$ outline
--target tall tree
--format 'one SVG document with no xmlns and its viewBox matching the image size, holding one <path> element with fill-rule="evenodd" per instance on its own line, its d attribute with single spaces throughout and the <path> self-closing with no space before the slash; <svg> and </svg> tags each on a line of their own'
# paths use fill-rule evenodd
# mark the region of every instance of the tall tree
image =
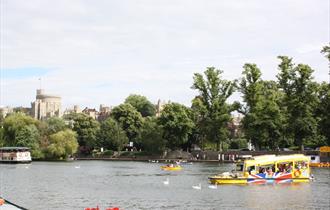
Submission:
<svg viewBox="0 0 330 210">
<path fill-rule="evenodd" d="M 243 95 L 243 99 L 245 103 L 245 107 L 241 107 L 240 111 L 245 115 L 242 122 L 246 137 L 251 140 L 256 149 L 264 148 L 266 147 L 274 149 L 278 147 L 281 137 L 282 126 L 284 122 L 284 117 L 279 106 L 282 96 L 277 87 L 276 83 L 272 81 L 263 81 L 261 78 L 261 72 L 256 64 L 248 64 L 250 63 L 244 65 L 243 77 L 240 83 L 240 90 Z"/>
<path fill-rule="evenodd" d="M 295 145 L 299 146 L 303 149 L 303 144 L 311 139 L 316 137 L 317 133 L 317 120 L 314 116 L 317 105 L 317 86 L 313 80 L 312 75 L 313 71 L 308 65 L 300 64 L 296 65 L 296 66 L 292 63 L 292 59 L 285 56 L 278 56 L 281 61 L 279 68 L 279 73 L 277 76 L 280 89 L 284 92 L 285 96 L 284 95 L 283 105 L 287 111 L 287 115 L 288 123 L 287 131 L 294 137 L 294 141 Z"/>
<path fill-rule="evenodd" d="M 85 153 L 89 153 L 96 145 L 97 147 L 97 140 L 96 136 L 99 129 L 99 123 L 95 120 L 93 118 L 81 113 L 76 113 L 71 115 L 66 118 L 73 121 L 73 126 L 72 130 L 76 132 L 77 134 L 77 138 L 78 142 L 81 147 L 81 152 Z"/>
<path fill-rule="evenodd" d="M 180 104 L 176 103 L 172 103 L 165 105 L 165 106 L 158 120 L 158 124 L 162 127 L 164 133 L 163 134 L 164 139 L 166 139 L 167 143 L 167 147 L 171 149 L 177 149 L 181 148 L 186 143 L 188 139 L 188 135 L 191 134 L 192 128 L 194 127 L 194 123 L 190 117 L 189 110 L 188 108 Z"/>
<path fill-rule="evenodd" d="M 154 104 L 153 104 L 144 96 L 133 94 L 132 94 L 125 99 L 125 103 L 131 104 L 132 106 L 136 108 L 137 111 L 141 113 L 142 117 L 153 116 L 155 116 L 156 110 L 156 108 Z"/>
<path fill-rule="evenodd" d="M 142 149 L 153 154 L 159 154 L 165 150 L 166 142 L 164 138 L 163 137 L 163 130 L 159 124 L 158 126 L 157 119 L 158 118 L 152 117 L 146 117 L 144 121 L 142 126 L 141 129 L 137 142 L 141 149 Z"/>
<path fill-rule="evenodd" d="M 196 73 L 194 75 L 194 81 L 192 89 L 198 90 L 199 94 L 194 101 L 194 106 L 195 110 L 199 110 L 199 121 L 202 135 L 212 142 L 216 143 L 217 147 L 217 150 L 220 150 L 221 143 L 227 140 L 228 134 L 227 124 L 232 119 L 230 114 L 235 108 L 226 102 L 228 98 L 232 95 L 235 89 L 235 82 L 228 81 L 221 78 L 222 71 L 218 70 L 213 67 L 208 67 L 204 73 L 205 79 L 202 74 Z"/>
<path fill-rule="evenodd" d="M 100 129 L 97 136 L 99 141 L 98 143 L 100 147 L 104 147 L 107 149 L 121 151 L 124 145 L 128 143 L 128 139 L 125 132 L 121 127 L 118 122 L 113 119 L 113 118 L 110 117 L 103 121 L 100 126 Z"/>
<path fill-rule="evenodd" d="M 128 104 L 122 104 L 112 109 L 111 116 L 120 124 L 122 128 L 126 133 L 127 136 L 129 140 L 134 142 L 136 137 L 138 136 L 138 134 L 143 122 L 143 119 L 141 115 L 132 105 Z"/>
</svg>

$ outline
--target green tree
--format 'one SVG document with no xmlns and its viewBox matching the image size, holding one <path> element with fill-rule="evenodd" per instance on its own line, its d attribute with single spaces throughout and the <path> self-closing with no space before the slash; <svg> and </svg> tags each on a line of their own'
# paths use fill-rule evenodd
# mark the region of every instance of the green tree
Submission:
<svg viewBox="0 0 330 210">
<path fill-rule="evenodd" d="M 65 159 L 77 152 L 78 146 L 77 137 L 76 133 L 71 130 L 67 129 L 66 130 L 60 131 L 49 136 L 49 144 L 46 149 L 46 157 L 52 159 Z"/>
<path fill-rule="evenodd" d="M 81 146 L 81 152 L 86 153 L 90 153 L 93 148 L 97 145 L 97 140 L 96 136 L 99 129 L 99 123 L 91 117 L 81 113 L 76 113 L 74 114 L 69 115 L 71 116 L 66 116 L 66 119 L 74 121 L 73 122 L 73 126 L 72 130 L 76 132 L 77 134 L 77 138 L 79 146 Z"/>
<path fill-rule="evenodd" d="M 154 104 L 153 104 L 144 96 L 132 94 L 125 99 L 125 103 L 131 104 L 132 106 L 136 108 L 137 111 L 141 113 L 142 117 L 153 116 L 155 116 L 156 110 L 156 108 Z"/>
<path fill-rule="evenodd" d="M 43 157 L 41 150 L 39 146 L 40 136 L 39 132 L 35 125 L 31 124 L 32 125 L 26 125 L 18 130 L 16 133 L 15 140 L 16 140 L 16 144 L 15 146 L 25 147 L 29 147 L 31 151 L 31 155 L 32 157 L 37 159 Z"/>
<path fill-rule="evenodd" d="M 119 123 L 112 118 L 107 118 L 106 120 L 101 123 L 99 132 L 98 133 L 99 147 L 104 147 L 109 150 L 114 150 L 121 151 L 124 145 L 128 143 L 128 139 L 124 130 L 120 127 Z"/>
<path fill-rule="evenodd" d="M 279 105 L 283 97 L 281 93 L 278 89 L 277 84 L 273 81 L 263 81 L 261 78 L 261 72 L 257 65 L 248 63 L 244 65 L 243 77 L 240 83 L 240 90 L 243 95 L 243 101 L 245 102 L 245 106 L 241 107 L 240 112 L 244 114 L 244 118 L 242 122 L 244 131 L 246 138 L 251 140 L 256 149 L 267 148 L 275 149 L 279 146 L 282 136 L 283 124 L 286 122 Z"/>
<path fill-rule="evenodd" d="M 50 135 L 66 129 L 67 127 L 67 126 L 64 120 L 60 118 L 56 117 L 52 117 L 52 118 L 47 119 L 46 124 L 47 122 L 47 134 Z"/>
<path fill-rule="evenodd" d="M 4 134 L 3 132 L 4 137 L 4 141 L 6 146 L 17 146 L 18 144 L 16 137 L 18 136 L 18 132 L 20 131 L 26 126 L 34 125 L 34 126 L 38 127 L 39 123 L 39 122 L 31 117 L 26 115 L 22 113 L 12 113 L 12 114 L 6 117 L 3 124 Z"/>
<path fill-rule="evenodd" d="M 227 100 L 233 93 L 235 89 L 235 82 L 228 81 L 221 78 L 222 71 L 218 70 L 213 67 L 209 67 L 204 73 L 205 75 L 205 79 L 202 74 L 196 73 L 194 75 L 194 81 L 192 89 L 198 90 L 199 96 L 194 99 L 193 103 L 193 107 L 198 113 L 198 125 L 201 130 L 201 136 L 206 138 L 217 145 L 217 150 L 220 150 L 220 146 L 223 142 L 227 140 L 229 132 L 228 133 L 227 125 L 231 118 L 230 112 L 234 110 L 234 106 L 227 104 Z"/>
<path fill-rule="evenodd" d="M 159 154 L 165 150 L 166 142 L 164 138 L 163 137 L 163 129 L 158 125 L 157 120 L 156 118 L 152 117 L 147 117 L 144 122 L 141 129 L 139 137 L 137 139 L 137 144 L 145 151 L 149 152 L 153 154 Z"/>
<path fill-rule="evenodd" d="M 318 121 L 315 117 L 315 111 L 318 105 L 317 92 L 317 86 L 312 77 L 313 70 L 307 65 L 301 64 L 295 65 L 292 63 L 292 59 L 285 56 L 278 56 L 281 61 L 279 68 L 279 74 L 277 75 L 279 87 L 284 93 L 283 106 L 287 112 L 286 117 L 288 121 L 287 131 L 294 139 L 294 144 L 301 147 L 303 150 L 303 145 L 314 138 L 318 138 L 317 134 L 317 125 Z"/>
<path fill-rule="evenodd" d="M 127 136 L 129 140 L 134 142 L 138 134 L 143 122 L 143 119 L 141 115 L 132 105 L 128 104 L 122 104 L 112 109 L 111 116 L 120 124 L 122 128 L 126 133 Z"/>
<path fill-rule="evenodd" d="M 166 139 L 167 143 L 167 147 L 171 149 L 176 149 L 180 148 L 187 143 L 188 138 L 189 134 L 191 134 L 194 124 L 190 116 L 190 112 L 188 108 L 180 104 L 176 103 L 171 103 L 166 105 L 165 106 L 160 116 L 158 119 L 158 123 L 162 128 L 164 132 L 163 135 L 164 139 Z"/>
</svg>

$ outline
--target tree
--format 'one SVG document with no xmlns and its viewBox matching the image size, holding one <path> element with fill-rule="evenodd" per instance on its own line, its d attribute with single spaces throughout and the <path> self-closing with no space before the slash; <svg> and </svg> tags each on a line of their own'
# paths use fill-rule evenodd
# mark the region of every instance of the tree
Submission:
<svg viewBox="0 0 330 210">
<path fill-rule="evenodd" d="M 167 143 L 167 147 L 171 149 L 177 149 L 182 147 L 182 145 L 186 143 L 188 139 L 188 135 L 191 134 L 194 124 L 192 120 L 189 115 L 189 109 L 181 104 L 175 103 L 166 104 L 160 116 L 158 119 L 158 123 L 162 128 L 164 132 L 163 135 L 164 139 L 166 139 Z"/>
<path fill-rule="evenodd" d="M 52 117 L 52 118 L 47 119 L 46 124 L 47 122 L 47 134 L 50 135 L 66 129 L 67 127 L 67 126 L 64 120 L 60 118 L 56 117 Z"/>
<path fill-rule="evenodd" d="M 40 149 L 39 144 L 40 138 L 40 134 L 38 130 L 35 125 L 31 124 L 32 125 L 26 125 L 17 131 L 15 136 L 16 144 L 15 146 L 24 147 L 29 147 L 31 151 L 31 155 L 32 157 L 37 159 L 43 157 L 43 155 Z"/>
<path fill-rule="evenodd" d="M 163 129 L 157 123 L 157 119 L 152 117 L 147 117 L 143 123 L 140 133 L 140 134 L 137 140 L 137 144 L 145 151 L 149 152 L 153 154 L 158 154 L 164 151 L 165 150 L 166 142 L 164 138 L 163 137 Z"/>
<path fill-rule="evenodd" d="M 154 104 L 153 104 L 144 96 L 132 94 L 125 99 L 125 103 L 131 104 L 132 106 L 136 108 L 137 111 L 141 113 L 142 117 L 153 116 L 155 116 L 156 110 L 156 108 Z"/>
<path fill-rule="evenodd" d="M 105 147 L 106 149 L 113 150 L 121 151 L 124 145 L 128 143 L 128 139 L 124 130 L 120 127 L 119 123 L 112 118 L 107 118 L 106 120 L 101 123 L 99 132 L 98 133 L 99 146 L 101 147 Z"/>
<path fill-rule="evenodd" d="M 245 102 L 245 106 L 239 111 L 245 115 L 242 121 L 244 132 L 246 137 L 251 140 L 256 149 L 265 148 L 267 147 L 275 150 L 279 145 L 281 140 L 282 128 L 285 119 L 282 113 L 279 105 L 282 99 L 282 96 L 277 87 L 277 84 L 273 81 L 263 81 L 261 78 L 261 72 L 257 65 L 248 63 L 244 65 L 243 77 L 240 83 L 240 90 L 243 95 L 243 101 Z"/>
<path fill-rule="evenodd" d="M 235 89 L 235 82 L 228 81 L 221 78 L 222 71 L 218 70 L 213 67 L 209 67 L 204 73 L 205 75 L 205 79 L 202 74 L 196 73 L 194 75 L 194 81 L 192 89 L 198 90 L 199 94 L 195 99 L 193 104 L 194 110 L 198 111 L 199 114 L 198 119 L 198 125 L 201 130 L 202 136 L 204 136 L 212 142 L 216 143 L 217 147 L 217 150 L 220 150 L 221 143 L 227 140 L 228 134 L 227 124 L 231 119 L 230 113 L 234 110 L 234 106 L 230 105 L 226 103 L 227 99 L 231 96 Z"/>
<path fill-rule="evenodd" d="M 287 131 L 294 139 L 294 144 L 301 147 L 303 150 L 303 145 L 311 139 L 317 138 L 317 119 L 314 117 L 316 108 L 318 103 L 317 94 L 317 86 L 313 79 L 312 75 L 313 71 L 308 65 L 300 64 L 296 65 L 296 66 L 292 63 L 292 59 L 285 56 L 281 56 L 277 57 L 281 60 L 279 67 L 279 74 L 277 75 L 279 87 L 284 93 L 283 105 L 287 112 L 286 116 L 288 120 L 288 124 Z"/>
<path fill-rule="evenodd" d="M 141 115 L 132 105 L 128 104 L 122 104 L 112 109 L 111 116 L 112 117 L 121 125 L 121 126 L 124 131 L 125 131 L 129 141 L 134 141 L 138 134 L 143 122 L 143 119 Z"/>
<path fill-rule="evenodd" d="M 46 157 L 52 159 L 65 159 L 77 152 L 78 146 L 77 137 L 76 133 L 71 130 L 67 129 L 66 130 L 60 131 L 49 136 L 49 144 L 46 149 Z"/>
<path fill-rule="evenodd" d="M 72 120 L 73 120 L 73 128 L 72 128 L 77 134 L 77 139 L 79 144 L 82 148 L 81 149 L 83 153 L 90 153 L 93 148 L 97 145 L 97 140 L 96 136 L 99 129 L 99 123 L 95 120 L 93 118 L 81 113 L 77 113 L 79 114 L 74 114 L 70 116 L 67 116 L 67 119 Z"/>
<path fill-rule="evenodd" d="M 39 123 L 39 122 L 31 117 L 26 115 L 22 113 L 13 113 L 5 118 L 3 125 L 4 133 L 3 132 L 4 137 L 4 141 L 6 146 L 17 146 L 18 142 L 16 138 L 18 136 L 18 132 L 20 131 L 26 126 L 34 125 L 34 126 L 38 127 Z"/>
</svg>

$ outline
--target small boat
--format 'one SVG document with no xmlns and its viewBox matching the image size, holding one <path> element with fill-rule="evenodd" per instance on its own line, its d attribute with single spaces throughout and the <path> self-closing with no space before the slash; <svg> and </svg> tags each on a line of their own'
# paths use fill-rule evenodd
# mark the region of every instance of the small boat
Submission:
<svg viewBox="0 0 330 210">
<path fill-rule="evenodd" d="M 162 166 L 161 167 L 162 170 L 171 171 L 177 171 L 182 169 L 183 168 L 179 165 L 169 164 L 168 165 Z"/>
<path fill-rule="evenodd" d="M 210 184 L 257 184 L 276 183 L 309 182 L 310 178 L 311 178 L 309 164 L 310 159 L 306 156 L 301 154 L 296 154 L 294 155 L 278 156 L 272 155 L 268 155 L 256 156 L 249 159 L 244 160 L 243 162 L 239 161 L 236 166 L 236 169 L 231 172 L 225 172 L 221 174 L 209 177 Z"/>
</svg>

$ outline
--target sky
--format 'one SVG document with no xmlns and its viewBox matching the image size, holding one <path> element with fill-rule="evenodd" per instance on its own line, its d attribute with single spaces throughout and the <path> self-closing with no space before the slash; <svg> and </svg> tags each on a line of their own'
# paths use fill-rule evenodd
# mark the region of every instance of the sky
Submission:
<svg viewBox="0 0 330 210">
<path fill-rule="evenodd" d="M 121 103 L 131 94 L 145 95 L 153 104 L 160 100 L 176 102 L 189 106 L 197 91 L 191 89 L 194 73 L 203 73 L 207 67 L 213 66 L 224 71 L 223 78 L 228 80 L 239 79 L 245 63 L 256 63 L 261 70 L 263 79 L 276 79 L 278 61 L 277 55 L 286 55 L 292 57 L 295 63 L 304 63 L 309 65 L 315 70 L 314 77 L 317 82 L 329 81 L 327 61 L 320 52 L 321 48 L 329 43 L 330 38 L 329 7 L 329 0 L 193 0 L 55 0 L 0 0 L 0 106 L 18 106 L 31 107 L 30 103 L 35 100 L 36 90 L 41 87 L 48 93 L 61 96 L 63 108 L 69 108 L 76 104 L 82 107 L 98 108 L 100 104 L 115 106 Z M 237 92 L 229 101 L 241 100 Z"/>
</svg>

